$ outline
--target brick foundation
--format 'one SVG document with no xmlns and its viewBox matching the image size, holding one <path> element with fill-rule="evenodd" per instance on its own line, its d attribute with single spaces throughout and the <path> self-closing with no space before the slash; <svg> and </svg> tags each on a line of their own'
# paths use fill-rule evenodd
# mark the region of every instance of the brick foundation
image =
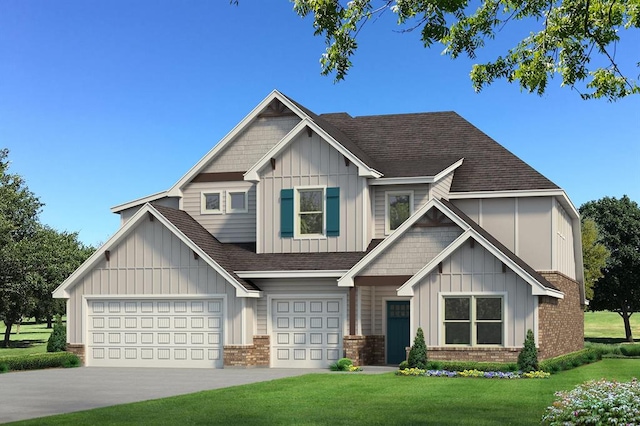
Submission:
<svg viewBox="0 0 640 426">
<path fill-rule="evenodd" d="M 517 362 L 517 358 L 521 348 L 472 348 L 468 347 L 456 348 L 432 347 L 427 349 L 427 356 L 428 360 L 455 361 L 495 362 L 505 363 L 510 362 Z"/>
<path fill-rule="evenodd" d="M 267 335 L 254 335 L 252 345 L 226 345 L 223 350 L 224 368 L 270 367 L 270 337 Z"/>
<path fill-rule="evenodd" d="M 344 356 L 351 359 L 355 365 L 385 365 L 385 335 L 371 335 L 367 336 L 353 335 L 348 335 L 343 337 Z"/>
<path fill-rule="evenodd" d="M 82 365 L 85 365 L 85 345 L 83 344 L 70 344 L 68 343 L 66 347 L 66 351 L 72 353 L 76 355 L 80 358 Z"/>
<path fill-rule="evenodd" d="M 558 299 L 547 296 L 539 296 L 538 320 L 539 324 L 538 337 L 538 358 L 541 360 L 580 350 L 584 348 L 584 315 L 582 301 L 580 295 L 580 284 L 559 272 L 540 272 L 542 276 L 564 293 L 564 299 Z"/>
</svg>

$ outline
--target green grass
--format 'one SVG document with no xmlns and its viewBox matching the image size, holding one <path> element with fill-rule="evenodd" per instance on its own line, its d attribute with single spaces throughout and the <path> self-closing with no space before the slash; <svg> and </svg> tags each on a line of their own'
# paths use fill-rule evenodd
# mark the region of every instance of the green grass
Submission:
<svg viewBox="0 0 640 426">
<path fill-rule="evenodd" d="M 0 357 L 12 355 L 25 355 L 39 353 L 46 353 L 46 344 L 53 329 L 47 329 L 46 323 L 42 324 L 37 324 L 32 321 L 24 321 L 20 327 L 20 333 L 17 335 L 17 327 L 14 325 L 12 329 L 9 348 L 0 347 Z M 0 345 L 4 337 L 6 327 L 3 322 L 0 322 Z"/>
<path fill-rule="evenodd" d="M 623 321 L 620 315 L 613 312 L 604 311 L 602 312 L 585 312 L 584 316 L 585 320 L 585 340 L 596 343 L 621 343 L 625 341 L 625 334 Z M 630 317 L 631 329 L 636 342 L 640 340 L 640 313 L 636 313 Z"/>
<path fill-rule="evenodd" d="M 548 379 L 528 379 L 512 380 L 423 377 L 398 377 L 393 374 L 367 375 L 356 373 L 332 374 L 315 374 L 138 403 L 117 406 L 32 420 L 18 423 L 22 425 L 173 425 L 241 424 L 246 425 L 278 424 L 283 425 L 383 425 L 419 424 L 458 425 L 537 425 L 546 407 L 552 403 L 555 391 L 571 389 L 586 380 L 604 378 L 626 381 L 640 376 L 640 360 L 607 359 L 600 362 L 557 374 Z"/>
</svg>

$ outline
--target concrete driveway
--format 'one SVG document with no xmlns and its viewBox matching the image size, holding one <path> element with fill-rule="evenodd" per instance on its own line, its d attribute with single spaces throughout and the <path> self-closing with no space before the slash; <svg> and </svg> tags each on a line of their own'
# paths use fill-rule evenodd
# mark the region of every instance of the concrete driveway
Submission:
<svg viewBox="0 0 640 426">
<path fill-rule="evenodd" d="M 0 423 L 84 410 L 101 407 L 173 396 L 207 390 L 246 384 L 314 373 L 329 373 L 326 369 L 169 369 L 143 368 L 110 368 L 82 367 L 80 368 L 40 370 L 0 374 Z M 364 367 L 364 373 L 378 373 L 395 370 L 394 367 Z"/>
</svg>

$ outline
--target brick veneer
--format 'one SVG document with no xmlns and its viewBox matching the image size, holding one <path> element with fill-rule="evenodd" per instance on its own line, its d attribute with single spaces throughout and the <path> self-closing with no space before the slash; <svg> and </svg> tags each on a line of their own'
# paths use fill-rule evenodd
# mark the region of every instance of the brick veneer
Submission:
<svg viewBox="0 0 640 426">
<path fill-rule="evenodd" d="M 385 335 L 371 335 L 367 336 L 353 335 L 348 335 L 343 337 L 344 356 L 351 359 L 355 365 L 381 365 L 385 364 Z"/>
<path fill-rule="evenodd" d="M 584 347 L 584 316 L 582 300 L 580 293 L 580 284 L 574 280 L 558 272 L 540 272 L 542 276 L 564 293 L 564 299 L 558 299 L 547 296 L 539 296 L 538 320 L 539 324 L 538 337 L 538 359 L 545 359 L 579 350 Z"/>
<path fill-rule="evenodd" d="M 270 363 L 270 336 L 266 335 L 257 335 L 253 337 L 253 345 L 225 345 L 223 351 L 224 367 L 228 368 L 239 367 L 247 368 L 248 367 L 269 367 Z"/>
<path fill-rule="evenodd" d="M 445 360 L 487 362 L 516 362 L 521 348 L 470 348 L 466 347 L 462 348 L 429 347 L 427 351 L 427 356 L 429 360 Z"/>
<path fill-rule="evenodd" d="M 66 351 L 69 352 L 73 353 L 79 357 L 82 364 L 83 366 L 85 363 L 85 345 L 83 344 L 72 344 L 68 343 L 66 346 Z"/>
</svg>

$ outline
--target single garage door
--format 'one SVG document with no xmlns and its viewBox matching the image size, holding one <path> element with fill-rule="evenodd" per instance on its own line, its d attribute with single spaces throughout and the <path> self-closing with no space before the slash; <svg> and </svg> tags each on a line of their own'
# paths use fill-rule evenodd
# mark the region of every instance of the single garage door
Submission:
<svg viewBox="0 0 640 426">
<path fill-rule="evenodd" d="M 146 367 L 221 368 L 223 364 L 222 354 L 223 344 L 223 304 L 221 299 L 177 300 L 150 300 L 111 299 L 109 300 L 88 300 L 88 336 L 87 365 L 93 366 L 136 367 Z"/>
<path fill-rule="evenodd" d="M 292 368 L 326 368 L 342 356 L 343 299 L 311 299 L 307 300 L 293 299 L 273 299 L 271 307 L 272 317 L 272 343 L 271 358 L 273 367 Z"/>
</svg>

